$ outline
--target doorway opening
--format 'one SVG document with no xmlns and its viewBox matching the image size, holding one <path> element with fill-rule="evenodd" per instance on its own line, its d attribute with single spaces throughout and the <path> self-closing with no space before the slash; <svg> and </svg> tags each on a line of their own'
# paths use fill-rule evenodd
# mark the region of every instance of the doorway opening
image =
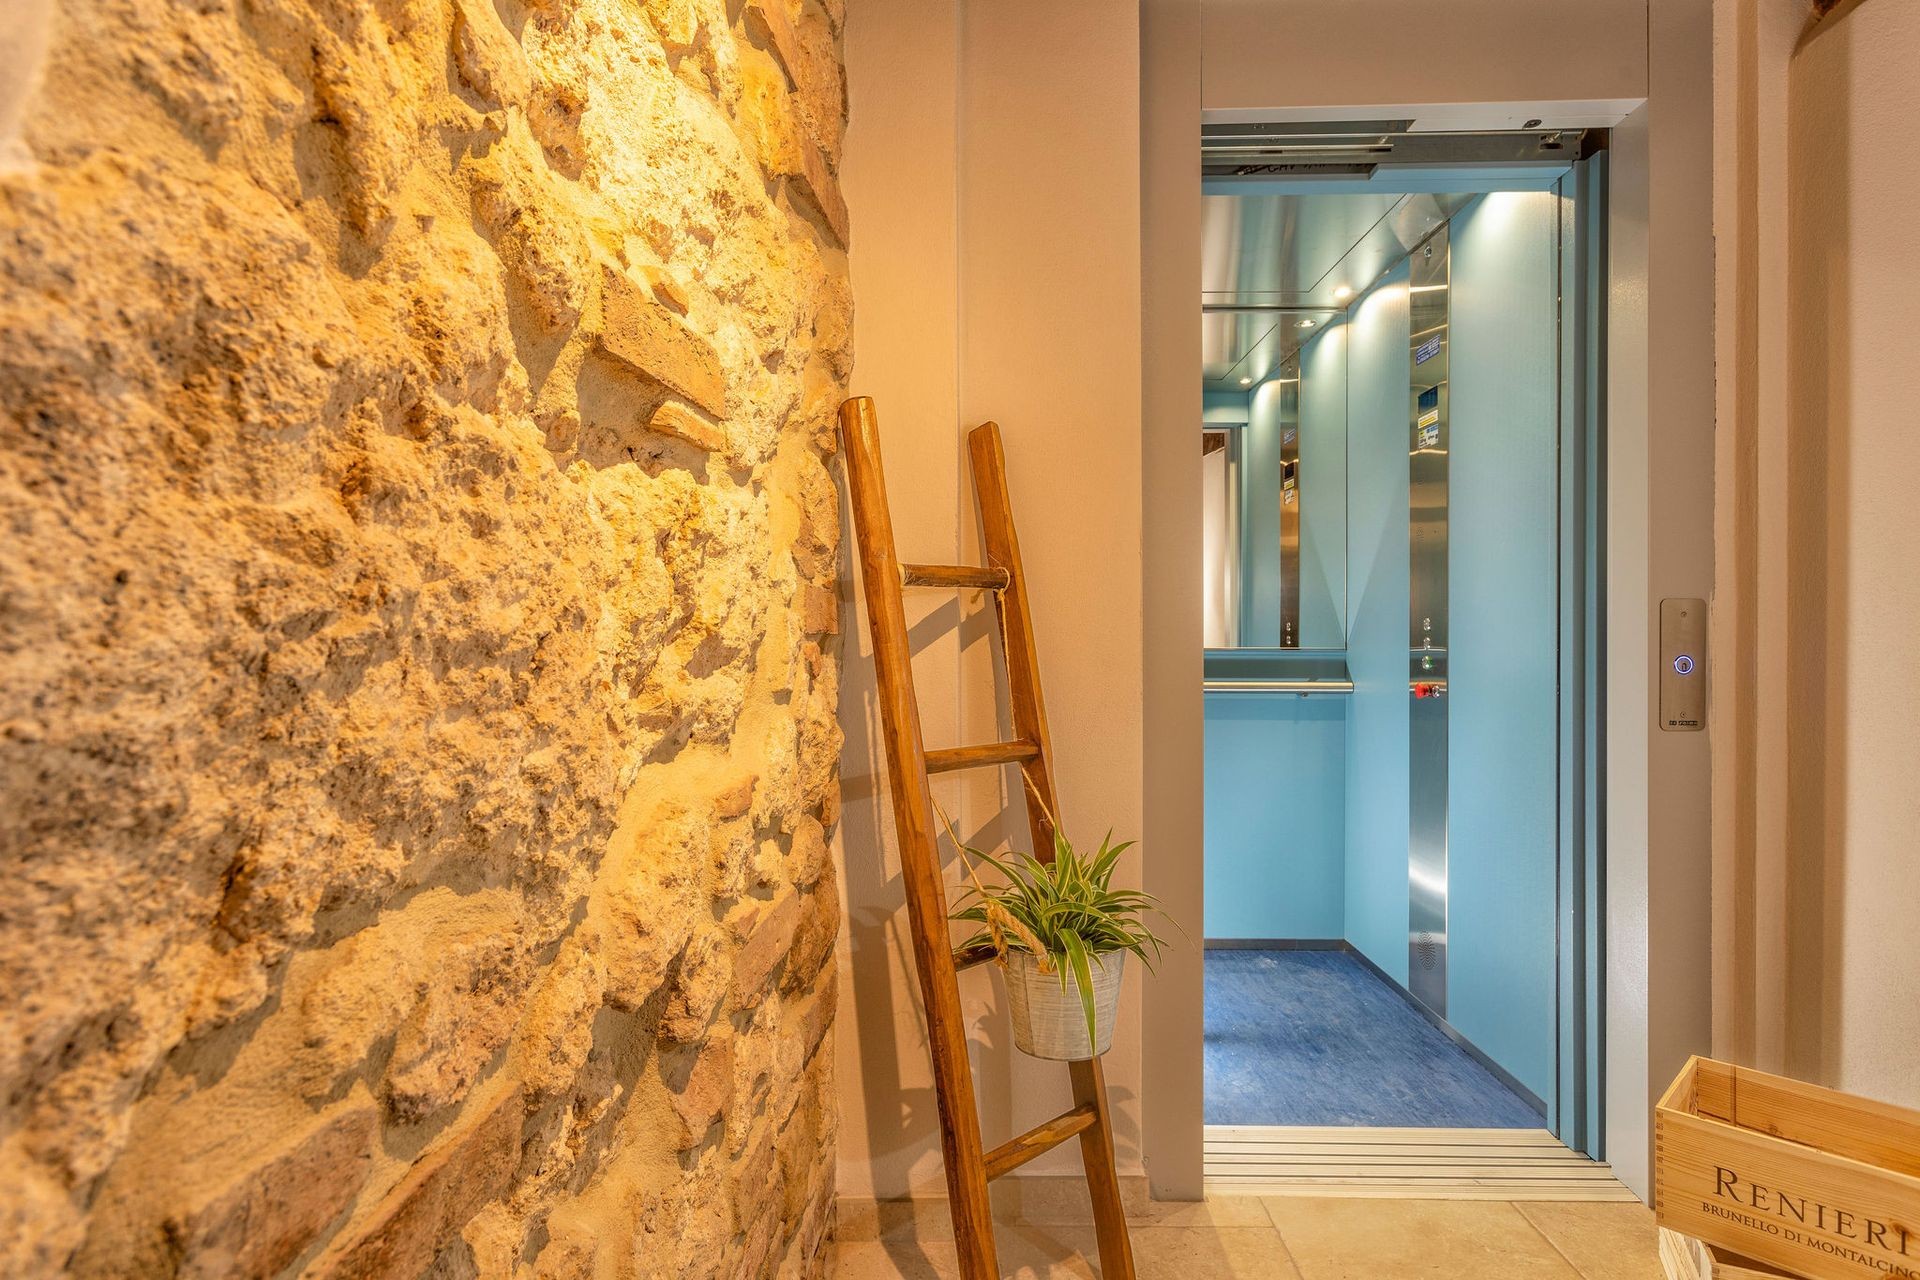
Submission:
<svg viewBox="0 0 1920 1280">
<path fill-rule="evenodd" d="M 1601 1159 L 1601 594 L 1606 130 L 1424 132 L 1415 120 L 1205 126 L 1202 317 L 1205 700 L 1205 1108 L 1208 1181 L 1273 1183 L 1281 1169 L 1335 1171 L 1418 1157 L 1435 1168 L 1581 1179 L 1614 1193 Z"/>
</svg>

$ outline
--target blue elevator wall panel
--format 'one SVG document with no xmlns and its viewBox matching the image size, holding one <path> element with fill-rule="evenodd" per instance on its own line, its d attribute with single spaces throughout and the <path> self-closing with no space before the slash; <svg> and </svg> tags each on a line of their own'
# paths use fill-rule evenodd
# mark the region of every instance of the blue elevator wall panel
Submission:
<svg viewBox="0 0 1920 1280">
<path fill-rule="evenodd" d="M 1343 936 L 1343 895 L 1345 698 L 1212 693 L 1205 696 L 1205 937 L 1233 939 L 1334 939 Z"/>
<path fill-rule="evenodd" d="M 1345 325 L 1336 322 L 1320 333 L 1301 352 L 1299 414 L 1299 476 L 1301 515 L 1301 648 L 1339 648 L 1344 643 L 1347 527 L 1347 374 Z"/>
<path fill-rule="evenodd" d="M 1557 725 L 1556 526 L 1555 194 L 1490 193 L 1452 221 L 1450 454 L 1449 909 L 1448 1022 L 1540 1097 L 1553 1094 L 1555 1058 Z"/>
<path fill-rule="evenodd" d="M 1345 796 L 1347 847 L 1344 905 L 1347 940 L 1403 986 L 1408 980 L 1409 715 L 1408 710 L 1408 454 L 1409 420 L 1407 269 L 1404 262 L 1350 309 L 1348 325 L 1349 526 L 1348 665 L 1356 689 L 1349 700 Z"/>
<path fill-rule="evenodd" d="M 1203 424 L 1225 426 L 1244 425 L 1249 419 L 1249 394 L 1243 391 L 1235 392 L 1203 390 Z"/>
</svg>

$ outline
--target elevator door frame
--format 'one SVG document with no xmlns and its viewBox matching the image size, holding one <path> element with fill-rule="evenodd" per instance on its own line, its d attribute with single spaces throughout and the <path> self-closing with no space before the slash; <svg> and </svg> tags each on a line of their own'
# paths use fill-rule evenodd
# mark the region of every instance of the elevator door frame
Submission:
<svg viewBox="0 0 1920 1280">
<path fill-rule="evenodd" d="M 1554 500 L 1557 681 L 1555 803 L 1553 1080 L 1543 1099 L 1546 1129 L 1573 1151 L 1604 1160 L 1604 900 L 1603 836 L 1604 682 L 1604 476 L 1607 153 L 1603 146 L 1555 180 L 1513 184 L 1490 172 L 1476 190 L 1550 190 L 1556 195 L 1556 258 L 1553 281 L 1559 333 L 1553 348 L 1557 383 Z M 1439 389 L 1438 438 L 1424 451 L 1420 404 L 1409 401 L 1409 493 L 1408 702 L 1410 755 L 1408 993 L 1436 1025 L 1520 1093 L 1533 1096 L 1446 1022 L 1448 755 L 1446 598 L 1449 578 L 1445 512 L 1450 422 L 1444 371 Z M 1438 249 L 1438 280 L 1448 275 L 1451 218 L 1409 254 Z M 1421 326 L 1410 313 L 1409 374 L 1419 373 Z M 1424 503 L 1439 512 L 1424 528 L 1418 514 Z M 1422 696 L 1422 687 L 1439 689 L 1439 696 Z"/>
<path fill-rule="evenodd" d="M 1199 919 L 1204 900 L 1197 745 L 1202 731 L 1200 661 L 1185 624 L 1198 545 L 1198 487 L 1170 483 L 1188 468 L 1200 337 L 1189 310 L 1200 279 L 1201 194 L 1193 182 L 1193 139 L 1203 120 L 1317 120 L 1432 116 L 1434 128 L 1487 128 L 1538 117 L 1612 131 L 1605 200 L 1610 223 L 1604 260 L 1606 327 L 1590 343 L 1605 355 L 1605 371 L 1594 370 L 1590 400 L 1606 392 L 1606 437 L 1596 452 L 1604 479 L 1604 563 L 1591 588 L 1606 667 L 1605 719 L 1589 729 L 1590 775 L 1605 788 L 1589 798 L 1596 872 L 1604 865 L 1605 911 L 1590 900 L 1586 915 L 1602 925 L 1605 984 L 1591 983 L 1585 999 L 1606 1016 L 1588 1051 L 1605 1067 L 1604 1145 L 1609 1163 L 1643 1198 L 1651 1195 L 1651 1108 L 1684 1055 L 1707 1043 L 1710 1008 L 1706 956 L 1711 917 L 1704 849 L 1709 820 L 1702 734 L 1677 743 L 1656 732 L 1652 707 L 1653 601 L 1661 594 L 1705 595 L 1710 587 L 1710 525 L 1697 500 L 1710 492 L 1712 448 L 1711 372 L 1690 367 L 1711 324 L 1710 227 L 1703 178 L 1706 103 L 1680 77 L 1704 44 L 1688 29 L 1654 62 L 1665 108 L 1656 122 L 1645 89 L 1606 101 L 1450 98 L 1447 105 L 1382 106 L 1362 95 L 1339 107 L 1248 103 L 1262 94 L 1238 71 L 1202 81 L 1196 9 L 1155 2 L 1142 24 L 1143 403 L 1144 533 L 1149 552 L 1144 595 L 1144 884 L 1184 918 Z M 1197 949 L 1173 957 L 1143 989 L 1141 1153 L 1153 1196 L 1197 1200 L 1203 1193 L 1202 963 Z"/>
</svg>

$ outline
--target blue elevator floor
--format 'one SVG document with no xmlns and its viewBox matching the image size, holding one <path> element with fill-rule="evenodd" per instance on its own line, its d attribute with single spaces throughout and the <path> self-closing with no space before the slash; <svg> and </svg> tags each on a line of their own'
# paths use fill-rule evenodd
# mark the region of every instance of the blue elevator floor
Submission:
<svg viewBox="0 0 1920 1280">
<path fill-rule="evenodd" d="M 1212 949 L 1205 953 L 1205 1119 L 1208 1124 L 1407 1127 L 1541 1128 L 1544 1119 L 1506 1085 L 1408 1005 L 1404 998 L 1354 956 L 1340 951 Z"/>
</svg>

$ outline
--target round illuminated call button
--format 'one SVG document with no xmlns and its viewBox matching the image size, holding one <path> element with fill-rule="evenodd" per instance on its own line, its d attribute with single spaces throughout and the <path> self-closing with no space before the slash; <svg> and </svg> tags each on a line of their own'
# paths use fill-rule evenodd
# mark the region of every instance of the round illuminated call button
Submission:
<svg viewBox="0 0 1920 1280">
<path fill-rule="evenodd" d="M 1691 656 L 1683 654 L 1675 657 L 1673 661 L 1673 668 L 1678 675 L 1685 676 L 1691 674 L 1695 668 L 1695 661 Z"/>
</svg>

